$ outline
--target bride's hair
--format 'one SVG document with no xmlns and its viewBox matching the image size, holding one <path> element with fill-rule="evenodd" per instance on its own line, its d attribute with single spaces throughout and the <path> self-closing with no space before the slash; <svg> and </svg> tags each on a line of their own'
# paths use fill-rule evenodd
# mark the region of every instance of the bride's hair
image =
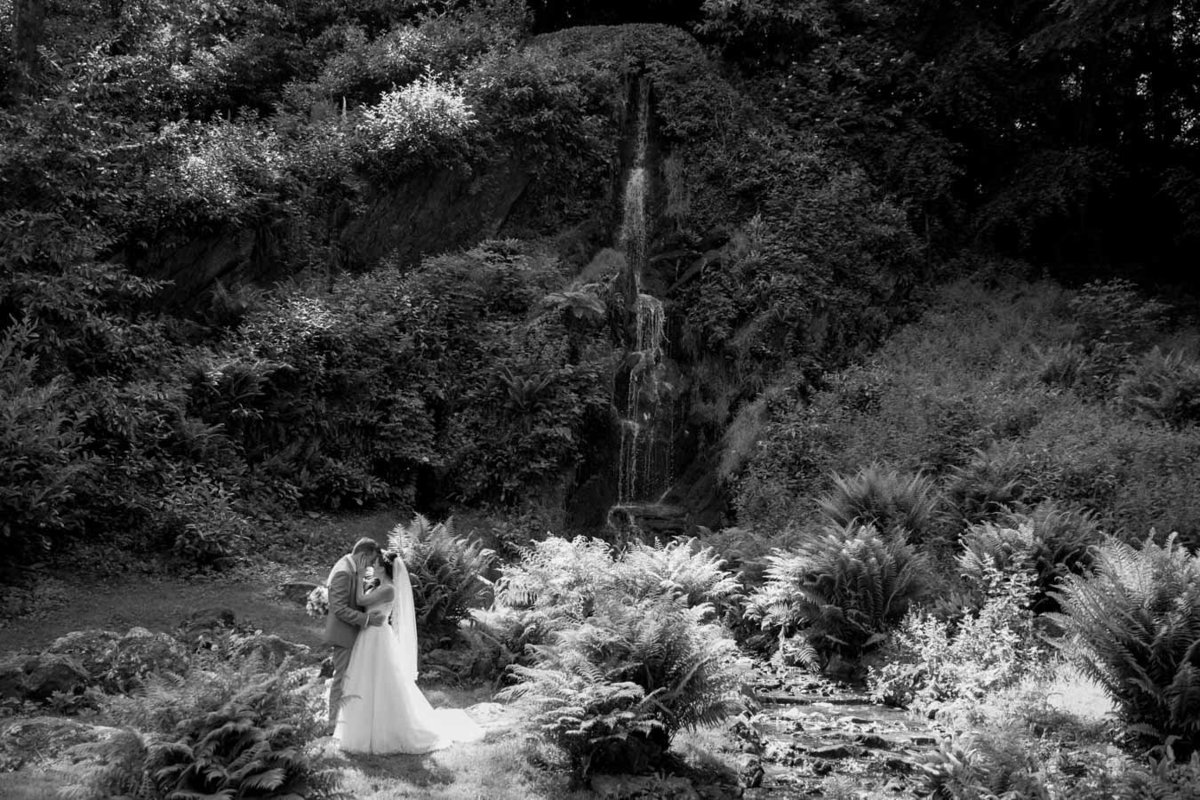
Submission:
<svg viewBox="0 0 1200 800">
<path fill-rule="evenodd" d="M 383 550 L 379 554 L 379 559 L 389 580 L 393 580 L 393 565 L 398 556 L 395 551 Z"/>
</svg>

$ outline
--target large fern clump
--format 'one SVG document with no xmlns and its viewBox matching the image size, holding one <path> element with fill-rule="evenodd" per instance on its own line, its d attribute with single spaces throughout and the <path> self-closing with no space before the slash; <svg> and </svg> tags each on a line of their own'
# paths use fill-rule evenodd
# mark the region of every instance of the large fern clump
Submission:
<svg viewBox="0 0 1200 800">
<path fill-rule="evenodd" d="M 748 599 L 747 615 L 759 621 L 763 628 L 776 631 L 783 637 L 798 633 L 803 639 L 799 659 L 814 665 L 834 654 L 855 658 L 884 640 L 886 631 L 903 617 L 912 602 L 925 594 L 932 575 L 929 562 L 899 535 L 881 535 L 874 526 L 853 524 L 842 528 L 830 528 L 791 551 L 778 551 L 768 559 L 767 582 Z"/>
<path fill-rule="evenodd" d="M 678 597 L 687 607 L 709 604 L 720 611 L 729 611 L 740 597 L 741 584 L 710 547 L 702 547 L 696 539 L 683 539 L 660 543 L 635 543 L 619 555 L 614 554 L 608 542 L 581 536 L 570 540 L 552 537 L 523 548 L 519 562 L 502 566 L 495 587 L 495 601 L 490 609 L 473 613 L 477 628 L 499 651 L 498 657 L 507 664 L 524 659 L 528 647 L 545 642 L 554 632 L 578 625 L 596 614 L 597 603 L 607 597 L 623 597 L 632 603 L 664 596 Z"/>
<path fill-rule="evenodd" d="M 715 723 L 741 710 L 741 670 L 734 641 L 711 618 L 713 609 L 705 604 L 689 607 L 683 597 L 669 593 L 631 603 L 614 593 L 598 597 L 595 613 L 580 625 L 559 629 L 548 643 L 533 647 L 533 664 L 513 666 L 519 683 L 501 694 L 509 698 L 523 698 L 535 708 L 534 720 L 541 734 L 568 754 L 577 778 L 584 779 L 593 771 L 642 772 L 659 764 L 676 732 Z"/>
<path fill-rule="evenodd" d="M 843 527 L 854 523 L 874 525 L 880 531 L 901 530 L 911 541 L 918 542 L 930 539 L 939 525 L 941 500 L 933 480 L 919 473 L 910 474 L 879 464 L 871 464 L 850 477 L 834 475 L 833 488 L 817 501 L 821 513 L 834 524 Z"/>
<path fill-rule="evenodd" d="M 1106 542 L 1097 552 L 1094 573 L 1087 576 L 1068 574 L 1055 594 L 1063 612 L 1051 616 L 1064 629 L 1068 654 L 1081 670 L 1108 691 L 1131 728 L 1171 746 L 1178 758 L 1185 759 L 1200 746 L 1200 557 L 1178 544 L 1174 533 L 1160 547 L 1150 536 L 1139 549 L 1117 540 Z"/>
<path fill-rule="evenodd" d="M 301 684 L 302 675 L 286 663 L 275 670 L 265 672 L 259 660 L 253 659 L 238 666 L 217 664 L 214 670 L 193 670 L 185 677 L 154 677 L 141 691 L 112 704 L 115 719 L 130 726 L 123 733 L 89 747 L 90 763 L 63 795 L 78 800 L 91 800 L 119 795 L 145 800 L 169 797 L 279 798 L 284 797 L 319 798 L 336 797 L 337 773 L 320 767 L 307 746 L 321 734 L 321 722 Z"/>
<path fill-rule="evenodd" d="M 1022 510 L 1038 498 L 1031 497 L 1032 480 L 1028 461 L 1012 442 L 996 443 L 985 449 L 978 449 L 967 463 L 952 469 L 945 486 L 947 504 L 954 512 L 961 522 L 968 525 L 996 518 L 1012 512 Z"/>
<path fill-rule="evenodd" d="M 436 643 L 453 634 L 460 622 L 469 618 L 471 609 L 485 606 L 490 600 L 492 588 L 485 575 L 496 563 L 496 554 L 479 543 L 455 534 L 452 518 L 435 525 L 418 513 L 409 524 L 399 524 L 389 534 L 389 547 L 400 554 L 410 574 L 418 629 L 423 642 Z"/>
<path fill-rule="evenodd" d="M 663 592 L 682 597 L 690 607 L 710 602 L 718 607 L 725 607 L 736 601 L 741 592 L 741 585 L 736 576 L 726 569 L 725 561 L 710 547 L 703 546 L 698 539 L 691 538 L 659 543 L 634 542 L 622 553 L 611 576 L 620 588 L 635 597 L 650 597 Z"/>
<path fill-rule="evenodd" d="M 1044 502 L 1027 514 L 1013 513 L 996 522 L 985 521 L 971 526 L 960 537 L 962 548 L 958 561 L 963 575 L 977 586 L 983 586 L 987 566 L 991 566 L 1003 573 L 1011 573 L 1027 567 L 1034 575 L 1032 610 L 1038 613 L 1059 610 L 1051 594 L 1063 577 L 1069 573 L 1081 574 L 1090 567 L 1094 547 L 1103 539 L 1091 514 L 1085 511 L 1061 509 L 1052 502 Z"/>
</svg>

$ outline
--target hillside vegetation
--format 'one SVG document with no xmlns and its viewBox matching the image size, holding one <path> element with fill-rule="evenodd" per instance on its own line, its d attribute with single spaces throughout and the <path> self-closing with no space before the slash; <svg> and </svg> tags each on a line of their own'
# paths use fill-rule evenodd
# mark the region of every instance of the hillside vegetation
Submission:
<svg viewBox="0 0 1200 800">
<path fill-rule="evenodd" d="M 677 764 L 671 744 L 695 729 L 754 712 L 744 706 L 745 654 L 856 681 L 877 700 L 933 719 L 945 734 L 938 757 L 919 768 L 938 798 L 1185 797 L 1194 794 L 1200 763 L 1200 374 L 1192 269 L 1200 252 L 1200 6 L 1178 0 L 0 0 L 0 574 L 6 596 L 45 571 L 89 565 L 101 577 L 132 568 L 239 576 L 259 558 L 296 565 L 296 519 L 360 508 L 383 509 L 405 520 L 391 533 L 418 585 L 424 657 L 458 680 L 503 691 L 539 742 L 526 766 L 583 787 L 598 772 L 662 773 Z M 108 744 L 123 756 L 113 771 L 89 772 L 79 796 L 333 794 L 336 776 L 323 769 L 312 719 L 320 659 L 218 620 L 201 636 L 111 632 L 64 637 L 43 653 L 0 663 L 0 712 L 88 714 L 131 728 Z M 663 496 L 623 506 L 627 525 L 611 517 L 626 439 L 644 432 L 633 374 L 653 370 L 672 472 Z M 1119 725 L 1086 724 L 1037 700 L 1072 674 L 1108 693 Z M 622 233 L 627 177 L 644 164 L 646 240 L 632 248 Z M 640 527 L 632 504 L 664 507 L 687 535 L 657 538 Z M 662 340 L 646 350 L 638 310 L 659 309 Z M 32 686 L 51 663 L 61 687 Z M 195 693 L 170 697 L 182 674 Z"/>
</svg>

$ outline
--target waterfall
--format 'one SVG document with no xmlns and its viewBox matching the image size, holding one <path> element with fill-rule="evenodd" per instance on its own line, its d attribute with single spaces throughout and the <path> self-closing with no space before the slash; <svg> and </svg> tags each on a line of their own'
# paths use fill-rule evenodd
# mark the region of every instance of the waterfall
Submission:
<svg viewBox="0 0 1200 800">
<path fill-rule="evenodd" d="M 643 273 L 647 258 L 648 221 L 647 214 L 648 175 L 646 165 L 649 134 L 649 84 L 643 80 L 638 87 L 636 137 L 631 167 L 625 184 L 618 244 L 625 251 L 633 321 L 632 341 L 625 364 L 628 370 L 628 381 L 621 411 L 617 503 L 622 506 L 656 500 L 668 490 L 671 478 L 672 444 L 674 438 L 672 405 L 667 397 L 670 387 L 667 380 L 665 316 L 662 304 L 656 297 L 641 291 Z"/>
</svg>

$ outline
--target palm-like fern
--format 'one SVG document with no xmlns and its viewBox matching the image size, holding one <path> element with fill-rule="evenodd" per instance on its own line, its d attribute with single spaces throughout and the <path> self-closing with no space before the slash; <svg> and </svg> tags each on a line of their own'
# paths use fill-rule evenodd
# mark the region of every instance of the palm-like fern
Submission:
<svg viewBox="0 0 1200 800">
<path fill-rule="evenodd" d="M 854 657 L 882 641 L 884 632 L 903 617 L 912 602 L 925 593 L 930 573 L 928 561 L 900 537 L 881 536 L 873 526 L 853 525 L 843 528 L 831 528 L 791 552 L 777 551 L 768 558 L 767 583 L 749 599 L 747 617 L 759 620 L 764 629 L 776 629 L 784 636 L 798 631 L 811 646 L 809 658 L 837 653 Z"/>
<path fill-rule="evenodd" d="M 306 797 L 330 795 L 336 779 L 332 773 L 315 769 L 304 751 L 306 732 L 289 721 L 306 712 L 303 699 L 296 690 L 295 678 L 281 670 L 245 687 L 220 707 L 180 722 L 172 736 L 149 746 L 145 766 L 160 795 L 181 798 L 213 796 L 231 798 Z"/>
<path fill-rule="evenodd" d="M 299 687 L 299 677 L 285 666 L 270 674 L 249 666 L 217 676 L 194 672 L 186 682 L 171 684 L 157 679 L 127 704 L 143 709 L 122 714 L 155 731 L 141 734 L 131 728 L 87 749 L 95 761 L 64 794 L 77 800 L 117 796 L 144 798 L 306 798 L 335 797 L 336 775 L 330 771 L 317 769 L 303 748 L 317 734 L 317 724 Z M 170 697 L 171 685 L 180 696 Z"/>
<path fill-rule="evenodd" d="M 389 535 L 389 547 L 400 553 L 410 574 L 417 621 L 423 640 L 436 641 L 455 630 L 461 620 L 468 619 L 471 609 L 486 604 L 491 592 L 491 586 L 483 577 L 496 561 L 495 553 L 478 543 L 455 534 L 452 519 L 435 525 L 418 513 L 408 525 L 398 524 Z"/>
<path fill-rule="evenodd" d="M 1011 446 L 996 444 L 985 450 L 977 449 L 967 465 L 955 468 L 946 485 L 947 504 L 968 524 L 994 518 L 1009 512 L 1022 509 L 1030 500 L 1030 483 L 1027 464 L 1021 453 Z"/>
<path fill-rule="evenodd" d="M 741 672 L 735 661 L 736 646 L 723 630 L 705 619 L 712 613 L 707 605 L 688 607 L 681 597 L 668 594 L 629 605 L 616 595 L 597 597 L 596 614 L 580 625 L 559 631 L 549 644 L 533 647 L 535 664 L 513 668 L 521 683 L 506 691 L 509 696 L 530 698 L 541 710 L 543 720 L 550 719 L 550 739 L 567 748 L 578 764 L 590 769 L 611 768 L 626 770 L 655 763 L 677 731 L 717 722 L 741 709 Z M 622 759 L 614 760 L 607 737 L 619 722 L 627 729 L 620 750 Z M 584 730 L 603 733 L 602 737 L 589 739 L 591 752 L 579 750 L 579 738 Z M 631 754 L 628 731 L 638 730 L 638 751 Z"/>
<path fill-rule="evenodd" d="M 1032 609 L 1038 613 L 1057 610 L 1057 605 L 1050 594 L 1067 573 L 1082 573 L 1090 566 L 1094 547 L 1100 542 L 1101 536 L 1094 520 L 1088 512 L 1064 510 L 1046 501 L 1027 514 L 1014 513 L 1007 516 L 998 523 L 984 522 L 971 526 L 961 537 L 962 551 L 958 559 L 964 574 L 980 586 L 987 565 L 1005 573 L 1028 567 L 1035 575 L 1035 592 L 1032 598 Z"/>
<path fill-rule="evenodd" d="M 1138 730 L 1167 740 L 1175 736 L 1175 755 L 1184 759 L 1200 745 L 1200 557 L 1178 544 L 1173 533 L 1161 547 L 1150 538 L 1139 549 L 1113 539 L 1097 551 L 1094 575 L 1066 575 L 1056 596 L 1063 613 L 1051 615 L 1064 629 L 1070 656 L 1083 672 L 1094 679 L 1116 700 L 1119 712 Z"/>
<path fill-rule="evenodd" d="M 674 540 L 665 544 L 634 542 L 622 555 L 612 577 L 634 597 L 649 597 L 664 592 L 682 597 L 690 607 L 706 603 L 725 605 L 736 599 L 741 591 L 741 585 L 735 575 L 725 569 L 725 564 L 712 547 L 703 547 L 696 538 Z"/>
<path fill-rule="evenodd" d="M 901 530 L 911 541 L 924 541 L 933 532 L 939 517 L 940 500 L 934 481 L 920 474 L 907 474 L 880 464 L 871 464 L 850 477 L 834 475 L 832 490 L 817 501 L 821 512 L 834 525 L 845 527 L 853 523 L 870 524 L 882 531 Z"/>
<path fill-rule="evenodd" d="M 132 728 L 125 728 L 105 740 L 76 748 L 76 754 L 87 759 L 86 764 L 78 773 L 75 782 L 60 789 L 59 794 L 65 800 L 104 800 L 108 798 L 121 796 L 137 800 L 149 800 L 155 797 L 154 786 L 147 773 L 145 767 L 149 744 L 147 737 Z"/>
</svg>

